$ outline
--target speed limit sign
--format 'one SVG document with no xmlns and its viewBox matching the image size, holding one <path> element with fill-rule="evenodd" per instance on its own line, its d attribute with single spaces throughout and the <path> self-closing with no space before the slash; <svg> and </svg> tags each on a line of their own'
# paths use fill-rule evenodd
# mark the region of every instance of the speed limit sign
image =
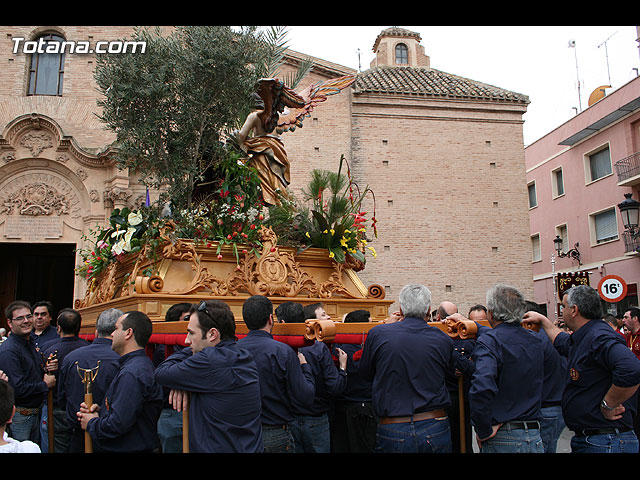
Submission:
<svg viewBox="0 0 640 480">
<path fill-rule="evenodd" d="M 610 303 L 614 303 L 619 301 L 625 297 L 627 293 L 627 284 L 622 278 L 616 275 L 607 275 L 600 280 L 598 287 L 598 291 L 601 298 L 605 301 Z"/>
</svg>

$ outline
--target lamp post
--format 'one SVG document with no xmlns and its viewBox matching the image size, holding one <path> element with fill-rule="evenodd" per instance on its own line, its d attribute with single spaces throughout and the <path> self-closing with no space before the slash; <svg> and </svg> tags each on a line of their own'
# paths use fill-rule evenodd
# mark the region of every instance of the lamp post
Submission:
<svg viewBox="0 0 640 480">
<path fill-rule="evenodd" d="M 551 260 L 550 258 L 552 270 L 553 290 L 553 300 L 555 320 L 557 324 L 558 319 L 557 296 L 557 288 L 555 268 L 555 257 L 554 253 L 551 253 Z"/>
<path fill-rule="evenodd" d="M 625 193 L 625 200 L 618 204 L 618 208 L 620 212 L 625 230 L 628 232 L 632 240 L 640 237 L 640 230 L 638 229 L 640 208 L 640 203 L 632 198 L 632 193 Z M 636 251 L 640 252 L 640 246 L 636 247 Z"/>
<path fill-rule="evenodd" d="M 581 265 L 581 257 L 580 253 L 578 249 L 580 243 L 576 243 L 573 248 L 566 252 L 562 252 L 564 242 L 560 236 L 556 235 L 555 239 L 553 240 L 555 249 L 559 258 L 569 257 L 578 261 L 579 265 Z"/>
</svg>

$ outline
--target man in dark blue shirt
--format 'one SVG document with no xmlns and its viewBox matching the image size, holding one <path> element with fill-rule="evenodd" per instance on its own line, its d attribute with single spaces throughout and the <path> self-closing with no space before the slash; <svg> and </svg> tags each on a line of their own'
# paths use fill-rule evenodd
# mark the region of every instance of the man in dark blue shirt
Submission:
<svg viewBox="0 0 640 480">
<path fill-rule="evenodd" d="M 82 317 L 75 309 L 62 309 L 58 315 L 56 329 L 60 337 L 54 340 L 44 343 L 41 349 L 41 353 L 45 359 L 56 356 L 58 368 L 69 353 L 78 348 L 89 345 L 87 341 L 78 337 L 80 329 Z M 64 403 L 60 403 L 57 388 L 53 388 L 51 393 L 52 397 L 53 415 L 54 453 L 67 453 L 69 449 L 72 430 L 67 420 Z M 45 403 L 41 417 L 41 448 L 43 452 L 49 451 L 48 427 L 48 404 Z M 57 386 L 59 384 L 59 368 L 53 372 L 56 377 Z"/>
<path fill-rule="evenodd" d="M 543 453 L 544 449 L 540 433 L 541 407 L 545 368 L 549 368 L 554 360 L 552 346 L 531 330 L 523 328 L 521 323 L 525 310 L 525 301 L 521 293 L 511 286 L 498 284 L 487 291 L 488 320 L 492 328 L 478 336 L 472 357 L 475 365 L 469 393 L 471 419 L 476 431 L 478 444 L 482 453 Z"/>
<path fill-rule="evenodd" d="M 91 392 L 95 404 L 101 405 L 108 388 L 119 369 L 119 356 L 112 348 L 111 335 L 115 328 L 116 320 L 124 314 L 121 310 L 112 308 L 104 311 L 98 316 L 96 323 L 95 337 L 91 344 L 77 349 L 71 352 L 59 363 L 58 385 L 58 400 L 61 406 L 65 409 L 67 421 L 71 427 L 72 431 L 69 449 L 69 453 L 84 453 L 84 433 L 77 418 L 77 413 L 84 399 L 85 385 L 82 380 L 84 370 L 91 370 L 94 376 L 91 386 Z"/>
<path fill-rule="evenodd" d="M 337 349 L 340 364 L 340 368 L 336 368 L 330 349 L 325 343 L 316 340 L 311 346 L 299 348 L 299 352 L 303 354 L 313 373 L 315 384 L 314 403 L 310 406 L 299 405 L 296 401 L 292 402 L 294 409 L 294 420 L 291 424 L 296 453 L 329 453 L 331 449 L 331 441 L 329 419 L 328 414 L 332 395 L 337 395 L 343 392 L 346 386 L 347 380 L 346 368 L 347 356 L 343 350 Z M 306 318 L 305 311 L 301 304 L 293 302 L 285 302 L 276 309 L 277 320 L 287 323 L 304 323 Z M 317 318 L 314 311 L 312 318 Z"/>
<path fill-rule="evenodd" d="M 428 325 L 430 317 L 431 292 L 423 285 L 406 285 L 399 294 L 400 313 L 403 317 L 400 321 L 375 326 L 368 333 L 360 362 L 359 373 L 366 379 L 372 380 L 372 404 L 379 418 L 377 432 L 376 451 L 406 453 L 447 453 L 451 451 L 451 439 L 449 422 L 445 410 L 450 405 L 450 397 L 445 382 L 445 375 L 453 360 L 453 340 L 439 328 Z"/>
<path fill-rule="evenodd" d="M 7 306 L 5 313 L 10 331 L 7 339 L 0 346 L 0 369 L 7 375 L 15 393 L 16 412 L 11 423 L 8 427 L 8 434 L 13 438 L 20 441 L 29 440 L 40 445 L 40 430 L 39 426 L 41 409 L 49 389 L 55 385 L 55 376 L 45 372 L 45 366 L 42 358 L 35 348 L 30 338 L 33 327 L 33 317 L 31 308 L 29 303 L 22 301 L 15 301 Z"/>
<path fill-rule="evenodd" d="M 637 412 L 637 390 L 640 383 L 640 360 L 627 348 L 624 338 L 602 321 L 601 303 L 598 292 L 590 286 L 582 285 L 571 287 L 562 297 L 562 319 L 572 333 L 564 332 L 546 317 L 536 312 L 527 312 L 524 319 L 540 324 L 559 353 L 568 357 L 569 378 L 562 399 L 563 417 L 568 428 L 574 432 L 571 442 L 572 452 L 585 453 L 601 453 L 638 452 L 638 440 L 633 430 L 633 419 Z"/>
<path fill-rule="evenodd" d="M 289 345 L 275 340 L 271 334 L 274 322 L 273 305 L 267 297 L 259 295 L 253 295 L 243 303 L 243 319 L 249 330 L 248 334 L 237 342 L 239 346 L 250 351 L 256 363 L 259 373 L 262 404 L 262 433 L 265 453 L 295 453 L 295 447 L 290 428 L 290 424 L 293 420 L 292 400 L 309 407 L 314 403 L 315 383 L 312 371 L 303 355 L 294 351 Z"/>
<path fill-rule="evenodd" d="M 170 398 L 177 400 L 175 405 L 181 409 L 183 392 L 187 392 L 189 396 L 189 451 L 193 453 L 259 453 L 263 451 L 261 431 L 261 401 L 258 371 L 250 352 L 239 347 L 235 339 L 235 319 L 228 305 L 220 301 L 210 300 L 190 309 L 186 343 L 190 347 L 178 351 L 169 357 L 157 367 L 155 376 L 158 384 L 171 389 Z"/>
<path fill-rule="evenodd" d="M 142 312 L 130 311 L 118 318 L 112 337 L 112 349 L 120 355 L 119 361 L 120 367 L 106 393 L 102 405 L 93 404 L 89 406 L 82 402 L 78 417 L 82 428 L 92 436 L 94 451 L 120 453 L 149 453 L 158 449 L 157 423 L 163 404 L 162 388 L 155 382 L 153 363 L 146 353 L 145 348 L 152 333 L 152 324 L 148 316 Z"/>
<path fill-rule="evenodd" d="M 35 303 L 32 308 L 34 320 L 34 327 L 31 333 L 31 339 L 37 351 L 41 351 L 42 348 L 46 343 L 59 338 L 59 334 L 56 327 L 55 323 L 52 318 L 53 312 L 53 306 L 51 302 L 47 301 L 40 301 Z"/>
</svg>

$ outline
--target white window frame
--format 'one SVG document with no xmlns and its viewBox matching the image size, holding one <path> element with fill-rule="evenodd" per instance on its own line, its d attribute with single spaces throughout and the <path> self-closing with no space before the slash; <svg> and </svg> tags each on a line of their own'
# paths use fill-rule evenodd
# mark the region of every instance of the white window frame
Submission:
<svg viewBox="0 0 640 480">
<path fill-rule="evenodd" d="M 609 142 L 603 144 L 584 154 L 583 158 L 584 162 L 585 184 L 588 185 L 596 182 L 613 175 L 613 166 L 611 152 L 611 148 Z M 591 174 L 591 157 L 599 153 L 607 148 L 609 152 L 609 163 L 610 171 L 609 173 L 595 179 L 594 180 Z"/>
<path fill-rule="evenodd" d="M 566 192 L 564 181 L 564 177 L 563 170 L 562 166 L 556 168 L 551 171 L 552 198 L 555 199 L 564 196 Z M 559 171 L 562 176 L 562 193 L 558 193 L 558 180 L 557 175 Z"/>
<path fill-rule="evenodd" d="M 596 211 L 589 214 L 589 219 L 590 241 L 592 247 L 596 246 L 603 245 L 619 240 L 620 238 L 618 222 L 618 217 L 616 214 L 616 204 Z M 598 243 L 596 232 L 596 217 L 608 211 L 613 211 L 613 216 L 615 220 L 616 226 L 616 236 L 604 241 Z"/>
<path fill-rule="evenodd" d="M 531 236 L 532 258 L 532 263 L 541 262 L 542 260 L 541 243 L 540 236 L 539 232 L 532 235 Z M 536 238 L 537 240 L 537 253 L 536 250 Z"/>
<path fill-rule="evenodd" d="M 561 252 L 566 254 L 569 250 L 569 245 L 568 226 L 566 222 L 556 226 L 555 229 L 555 235 L 558 236 L 563 240 L 563 244 Z M 564 237 L 563 234 L 563 229 L 564 231 Z"/>
<path fill-rule="evenodd" d="M 530 210 L 537 207 L 538 206 L 537 191 L 537 187 L 536 182 L 537 181 L 533 180 L 527 183 L 527 194 L 529 209 Z M 534 187 L 535 199 L 535 205 L 531 206 L 531 197 L 529 193 L 529 189 L 532 185 Z"/>
</svg>

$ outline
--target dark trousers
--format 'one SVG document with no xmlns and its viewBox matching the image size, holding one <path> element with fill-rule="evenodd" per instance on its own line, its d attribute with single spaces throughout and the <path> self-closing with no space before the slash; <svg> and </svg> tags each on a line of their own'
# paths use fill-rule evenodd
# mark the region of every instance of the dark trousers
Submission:
<svg viewBox="0 0 640 480">
<path fill-rule="evenodd" d="M 374 411 L 370 402 L 359 402 L 335 401 L 334 412 L 331 427 L 331 434 L 332 452 L 339 453 L 369 453 L 374 452 L 375 447 L 378 418 Z"/>
</svg>

